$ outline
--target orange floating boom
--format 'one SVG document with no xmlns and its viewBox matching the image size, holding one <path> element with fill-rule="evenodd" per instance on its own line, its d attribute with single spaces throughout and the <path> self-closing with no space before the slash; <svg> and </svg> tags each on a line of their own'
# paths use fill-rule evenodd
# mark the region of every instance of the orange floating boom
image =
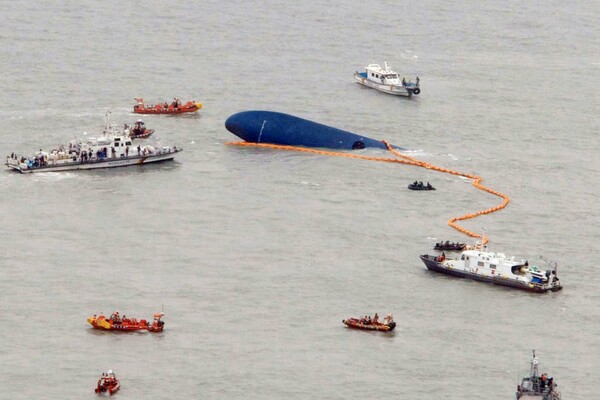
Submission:
<svg viewBox="0 0 600 400">
<path fill-rule="evenodd" d="M 473 180 L 472 184 L 477 188 L 504 199 L 500 205 L 484 210 L 452 218 L 448 221 L 448 225 L 457 230 L 469 236 L 482 239 L 482 246 L 488 242 L 487 236 L 470 231 L 458 225 L 456 222 L 473 218 L 498 211 L 506 207 L 510 201 L 508 196 L 485 186 L 481 184 L 483 178 L 473 174 L 469 174 L 441 167 L 421 161 L 401 153 L 390 145 L 387 141 L 382 141 L 389 151 L 399 158 L 376 157 L 360 155 L 351 153 L 333 151 L 302 147 L 264 143 L 242 142 L 226 142 L 225 145 L 230 145 L 252 147 L 259 147 L 290 151 L 295 151 L 323 155 L 367 160 L 383 162 L 397 163 L 416 166 L 454 175 L 462 176 Z"/>
</svg>

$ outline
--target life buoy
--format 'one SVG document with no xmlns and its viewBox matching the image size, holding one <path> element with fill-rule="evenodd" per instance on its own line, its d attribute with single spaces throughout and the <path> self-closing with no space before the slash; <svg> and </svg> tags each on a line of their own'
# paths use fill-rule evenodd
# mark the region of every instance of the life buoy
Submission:
<svg viewBox="0 0 600 400">
<path fill-rule="evenodd" d="M 413 94 L 418 95 L 420 93 L 420 89 L 419 88 L 416 88 L 413 90 Z"/>
</svg>

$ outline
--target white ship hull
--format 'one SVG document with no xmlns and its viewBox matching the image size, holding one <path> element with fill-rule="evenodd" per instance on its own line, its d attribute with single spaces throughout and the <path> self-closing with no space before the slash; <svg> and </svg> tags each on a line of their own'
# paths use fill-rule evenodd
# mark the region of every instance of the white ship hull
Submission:
<svg viewBox="0 0 600 400">
<path fill-rule="evenodd" d="M 7 167 L 21 173 L 58 172 L 78 170 L 85 170 L 122 167 L 169 161 L 173 160 L 176 154 L 183 150 L 179 149 L 173 150 L 165 153 L 149 155 L 139 155 L 117 158 L 109 158 L 84 162 L 68 160 L 59 160 L 61 161 L 51 160 L 45 165 L 41 167 L 28 168 L 26 164 L 20 163 L 16 160 L 8 158 L 6 163 Z"/>
<path fill-rule="evenodd" d="M 424 255 L 419 256 L 428 269 L 434 271 L 457 277 L 471 279 L 483 282 L 512 287 L 526 291 L 542 293 L 550 291 L 557 291 L 562 289 L 562 286 L 558 280 L 550 280 L 545 283 L 532 281 L 530 276 L 524 275 L 519 277 L 511 272 L 511 268 L 505 269 L 496 259 L 493 269 L 486 267 L 486 262 L 482 262 L 478 263 L 478 267 L 466 267 L 463 262 L 458 260 L 440 260 L 438 256 Z M 490 258 L 487 252 L 485 257 L 481 258 L 489 261 Z M 464 253 L 477 254 L 477 252 L 467 252 Z"/>
<path fill-rule="evenodd" d="M 377 90 L 386 93 L 393 95 L 408 97 L 412 97 L 412 91 L 401 85 L 387 84 L 383 84 L 372 81 L 367 78 L 363 77 L 358 73 L 355 73 L 354 76 L 355 80 L 360 84 Z"/>
</svg>

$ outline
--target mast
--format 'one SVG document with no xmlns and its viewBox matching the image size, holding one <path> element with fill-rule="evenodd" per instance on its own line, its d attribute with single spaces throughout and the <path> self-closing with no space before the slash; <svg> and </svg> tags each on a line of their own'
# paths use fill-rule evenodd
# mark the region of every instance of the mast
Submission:
<svg viewBox="0 0 600 400">
<path fill-rule="evenodd" d="M 482 228 L 481 242 L 480 247 L 480 251 L 484 251 L 484 245 L 486 248 L 485 243 L 486 229 L 484 228 Z"/>
<path fill-rule="evenodd" d="M 532 350 L 533 354 L 531 362 L 530 375 L 533 381 L 536 376 L 538 376 L 539 371 L 538 370 L 538 366 L 539 362 L 535 354 L 535 350 Z"/>
</svg>

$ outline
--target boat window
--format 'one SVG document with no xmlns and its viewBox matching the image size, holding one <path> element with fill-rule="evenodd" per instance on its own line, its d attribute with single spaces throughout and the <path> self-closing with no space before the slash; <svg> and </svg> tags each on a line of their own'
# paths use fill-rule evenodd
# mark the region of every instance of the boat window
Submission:
<svg viewBox="0 0 600 400">
<path fill-rule="evenodd" d="M 126 142 L 126 145 L 130 146 L 132 143 L 130 142 Z"/>
<path fill-rule="evenodd" d="M 465 256 L 463 253 L 461 256 L 461 260 L 465 260 Z"/>
<path fill-rule="evenodd" d="M 484 266 L 484 262 L 480 261 L 478 262 L 478 266 L 483 267 Z"/>
<path fill-rule="evenodd" d="M 492 269 L 496 269 L 496 265 L 494 264 L 490 264 L 490 268 Z"/>
</svg>

